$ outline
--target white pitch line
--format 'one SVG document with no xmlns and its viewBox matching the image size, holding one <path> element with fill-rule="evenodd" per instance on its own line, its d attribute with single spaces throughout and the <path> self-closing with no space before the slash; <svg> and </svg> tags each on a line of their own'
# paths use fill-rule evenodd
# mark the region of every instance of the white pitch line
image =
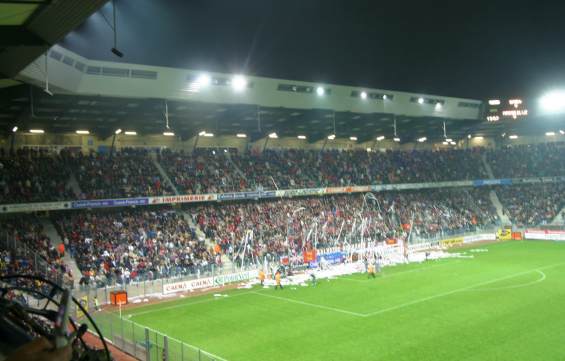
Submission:
<svg viewBox="0 0 565 361">
<path fill-rule="evenodd" d="M 166 310 L 179 308 L 186 307 L 193 305 L 226 299 L 229 299 L 235 297 L 249 294 L 255 292 L 246 292 L 238 293 L 233 295 L 229 295 L 228 297 L 213 298 L 209 298 L 204 300 L 194 302 L 186 303 L 182 303 L 177 305 L 159 308 L 128 314 L 129 317 L 133 317 L 145 314 Z"/>
<path fill-rule="evenodd" d="M 539 270 L 535 270 L 537 273 L 541 275 L 541 277 L 533 281 L 521 284 L 501 287 L 486 288 L 478 289 L 472 289 L 468 291 L 471 291 L 475 292 L 490 291 L 495 291 L 521 288 L 531 286 L 541 282 L 545 281 L 546 277 L 545 273 Z"/>
<path fill-rule="evenodd" d="M 435 299 L 451 295 L 456 293 L 465 291 L 482 286 L 513 278 L 532 272 L 544 269 L 547 269 L 559 266 L 565 264 L 565 263 L 560 263 L 538 268 L 532 269 L 514 274 L 475 284 L 470 286 L 465 287 L 422 298 L 387 308 L 382 309 L 372 312 L 363 315 L 363 317 L 368 317 L 385 313 L 403 308 Z"/>
<path fill-rule="evenodd" d="M 315 304 L 283 297 L 275 296 L 257 292 L 251 292 L 258 295 L 266 297 L 285 301 L 287 302 L 299 304 L 316 308 L 332 311 L 359 317 L 367 317 L 363 314 L 359 313 L 345 310 L 337 308 Z"/>
</svg>

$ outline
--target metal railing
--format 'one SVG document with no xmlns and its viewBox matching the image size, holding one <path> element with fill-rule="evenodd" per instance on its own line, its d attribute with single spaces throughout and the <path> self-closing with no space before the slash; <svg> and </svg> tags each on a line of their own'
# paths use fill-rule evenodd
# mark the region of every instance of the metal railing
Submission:
<svg viewBox="0 0 565 361">
<path fill-rule="evenodd" d="M 90 313 L 103 334 L 106 341 L 111 343 L 118 348 L 140 360 L 145 361 L 226 361 L 225 359 L 182 341 L 166 335 L 158 331 L 124 318 L 113 312 L 101 311 L 97 312 L 95 311 Z M 89 329 L 94 329 L 89 324 Z"/>
</svg>

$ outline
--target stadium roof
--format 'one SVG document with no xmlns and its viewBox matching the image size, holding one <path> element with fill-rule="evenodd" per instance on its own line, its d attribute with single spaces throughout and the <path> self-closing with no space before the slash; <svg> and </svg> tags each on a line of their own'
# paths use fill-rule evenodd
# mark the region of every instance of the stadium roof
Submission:
<svg viewBox="0 0 565 361">
<path fill-rule="evenodd" d="M 244 132 L 252 140 L 263 137 L 272 132 L 276 132 L 280 136 L 306 135 L 309 141 L 316 141 L 334 133 L 334 116 L 335 120 L 335 134 L 339 138 L 357 137 L 359 142 L 373 140 L 382 134 L 389 139 L 393 137 L 393 117 L 396 117 L 398 135 L 403 142 L 412 142 L 421 137 L 426 137 L 431 141 L 443 140 L 443 122 L 446 122 L 448 137 L 456 139 L 463 139 L 469 134 L 497 137 L 503 134 L 542 135 L 549 130 L 555 130 L 555 124 L 550 121 L 539 122 L 523 119 L 489 123 L 478 120 L 464 120 L 433 117 L 397 116 L 385 113 L 358 113 L 347 111 L 342 112 L 323 109 L 299 109 L 238 104 L 207 103 L 184 100 L 167 100 L 170 127 L 178 135 L 186 139 L 205 131 L 220 135 L 233 135 Z M 21 129 L 41 128 L 49 132 L 73 132 L 78 129 L 85 129 L 104 138 L 110 136 L 117 128 L 134 130 L 141 134 L 160 134 L 166 129 L 164 99 L 111 97 L 92 95 L 58 94 L 50 96 L 37 87 L 22 85 L 0 90 L 0 127 L 6 134 L 15 124 Z M 563 120 L 554 121 L 563 126 Z"/>
<path fill-rule="evenodd" d="M 14 85 L 19 83 L 10 78 L 15 76 L 30 63 L 46 51 L 70 31 L 78 26 L 89 16 L 101 7 L 108 0 L 0 0 L 0 88 Z"/>
</svg>

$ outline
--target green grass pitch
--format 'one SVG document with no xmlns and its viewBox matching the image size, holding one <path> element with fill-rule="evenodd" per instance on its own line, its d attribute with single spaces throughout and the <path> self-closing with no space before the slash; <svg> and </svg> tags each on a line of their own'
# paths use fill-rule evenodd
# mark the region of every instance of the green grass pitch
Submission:
<svg viewBox="0 0 565 361">
<path fill-rule="evenodd" d="M 384 268 L 383 274 L 374 279 L 358 274 L 331 280 L 319 280 L 317 287 L 288 287 L 283 290 L 261 289 L 227 291 L 228 296 L 217 300 L 211 295 L 183 299 L 132 309 L 125 313 L 125 317 L 232 361 L 295 360 L 393 360 L 397 361 L 428 360 L 505 360 L 520 361 L 543 360 L 565 360 L 565 243 L 534 241 L 513 241 L 476 247 L 489 252 L 467 252 L 475 257 L 471 259 L 450 259 Z"/>
</svg>

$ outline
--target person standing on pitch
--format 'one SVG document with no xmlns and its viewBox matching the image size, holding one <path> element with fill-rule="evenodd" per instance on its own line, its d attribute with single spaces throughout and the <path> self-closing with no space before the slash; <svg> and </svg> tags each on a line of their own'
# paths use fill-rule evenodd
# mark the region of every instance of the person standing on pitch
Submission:
<svg viewBox="0 0 565 361">
<path fill-rule="evenodd" d="M 276 280 L 275 291 L 279 286 L 282 291 L 283 288 L 281 282 L 281 275 L 279 271 L 277 271 L 275 275 L 275 282 Z"/>
<path fill-rule="evenodd" d="M 314 271 L 313 270 L 310 274 L 312 285 L 312 286 L 316 286 L 317 284 L 317 279 Z"/>
<path fill-rule="evenodd" d="M 376 278 L 375 272 L 375 268 L 373 263 L 371 262 L 369 262 L 368 265 L 368 277 Z"/>
<path fill-rule="evenodd" d="M 260 270 L 259 273 L 259 278 L 261 286 L 264 286 L 265 276 L 265 274 L 263 270 Z"/>
</svg>

